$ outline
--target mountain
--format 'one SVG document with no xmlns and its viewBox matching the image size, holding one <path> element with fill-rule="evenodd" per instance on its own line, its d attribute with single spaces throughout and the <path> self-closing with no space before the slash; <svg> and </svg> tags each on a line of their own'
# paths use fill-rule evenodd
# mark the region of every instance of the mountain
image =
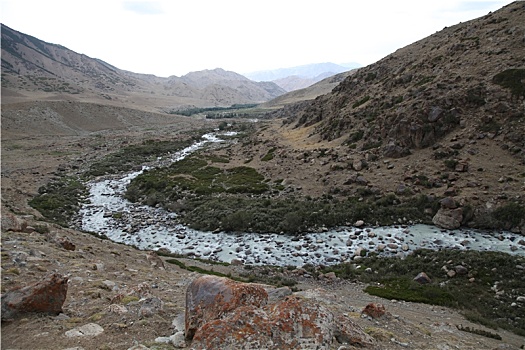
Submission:
<svg viewBox="0 0 525 350">
<path fill-rule="evenodd" d="M 497 11 L 477 19 L 452 26 L 398 50 L 375 63 L 357 70 L 325 94 L 317 96 L 307 89 L 300 91 L 304 95 L 286 94 L 264 104 L 270 108 L 285 106 L 266 114 L 275 123 L 254 138 L 252 147 L 245 146 L 230 153 L 240 155 L 239 162 L 246 159 L 269 178 L 285 178 L 283 182 L 311 198 L 333 198 L 343 202 L 354 198 L 374 213 L 367 219 L 372 223 L 392 219 L 397 223 L 421 220 L 446 228 L 469 227 L 511 230 L 525 234 L 525 108 L 525 41 L 525 2 L 515 2 Z M 378 211 L 386 202 L 391 214 L 383 216 Z M 272 157 L 271 162 L 262 162 L 270 152 Z M 401 205 L 412 206 L 410 210 L 402 209 Z"/>
<path fill-rule="evenodd" d="M 48 43 L 31 36 L 16 31 L 2 24 L 2 93 L 4 98 L 15 101 L 22 100 L 36 96 L 40 98 L 100 101 L 110 104 L 142 106 L 159 110 L 168 110 L 182 106 L 229 106 L 233 104 L 256 103 L 267 101 L 285 92 L 275 84 L 254 82 L 239 74 L 218 69 L 190 73 L 181 77 L 160 78 L 153 75 L 139 74 L 119 69 L 101 60 L 79 54 L 60 45 Z"/>
<path fill-rule="evenodd" d="M 316 126 L 313 132 L 325 140 L 343 139 L 352 142 L 355 131 L 363 135 L 356 142 L 361 149 L 380 148 L 385 154 L 398 156 L 408 154 L 410 150 L 432 146 L 453 130 L 462 128 L 474 138 L 484 133 L 508 142 L 511 148 L 518 147 L 515 153 L 523 157 L 525 151 L 524 147 L 523 100 L 525 90 L 523 80 L 525 70 L 523 33 L 525 29 L 525 11 L 523 2 L 516 2 L 495 13 L 489 14 L 479 19 L 449 27 L 431 36 L 399 50 L 376 63 L 358 70 L 356 74 L 347 78 L 330 93 L 308 104 L 300 113 L 289 116 L 288 122 L 298 127 Z"/>
<path fill-rule="evenodd" d="M 349 63 L 344 65 L 340 65 L 327 62 L 329 63 L 323 63 L 311 64 L 287 68 L 283 68 L 272 70 L 259 71 L 245 74 L 245 76 L 255 81 L 272 81 L 288 92 L 304 88 L 331 76 L 360 67 L 360 65 L 356 63 Z"/>
<path fill-rule="evenodd" d="M 312 84 L 307 87 L 299 89 L 294 89 L 271 100 L 262 104 L 261 107 L 273 109 L 278 108 L 301 101 L 312 100 L 319 96 L 329 93 L 341 82 L 348 76 L 356 73 L 357 69 L 351 70 L 328 77 L 318 82 Z"/>
</svg>

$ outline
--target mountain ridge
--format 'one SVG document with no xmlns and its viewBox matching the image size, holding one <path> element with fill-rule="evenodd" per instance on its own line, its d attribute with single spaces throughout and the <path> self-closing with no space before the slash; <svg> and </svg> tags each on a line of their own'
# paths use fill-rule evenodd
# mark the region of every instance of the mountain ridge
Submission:
<svg viewBox="0 0 525 350">
<path fill-rule="evenodd" d="M 102 60 L 77 53 L 60 45 L 45 42 L 32 36 L 16 31 L 2 24 L 2 89 L 8 99 L 21 100 L 27 96 L 38 94 L 43 98 L 63 98 L 64 95 L 73 100 L 89 99 L 102 101 L 103 103 L 124 105 L 132 103 L 149 105 L 155 111 L 166 111 L 183 106 L 228 106 L 235 104 L 264 102 L 285 92 L 275 84 L 254 82 L 239 74 L 219 69 L 193 72 L 181 77 L 172 76 L 165 78 L 122 70 Z"/>
<path fill-rule="evenodd" d="M 249 78 L 256 81 L 270 81 L 275 83 L 286 91 L 289 92 L 301 89 L 306 88 L 326 78 L 361 67 L 361 65 L 357 63 L 348 63 L 341 65 L 330 62 L 323 63 L 316 63 L 292 67 L 258 71 L 244 74 Z"/>
</svg>

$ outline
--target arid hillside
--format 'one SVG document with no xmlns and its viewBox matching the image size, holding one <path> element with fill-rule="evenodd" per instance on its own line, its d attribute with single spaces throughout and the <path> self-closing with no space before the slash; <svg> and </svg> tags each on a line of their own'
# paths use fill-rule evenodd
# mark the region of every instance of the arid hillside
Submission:
<svg viewBox="0 0 525 350">
<path fill-rule="evenodd" d="M 33 99 L 62 100 L 93 102 L 144 109 L 159 112 L 170 112 L 189 107 L 218 106 L 264 102 L 286 92 L 274 83 L 262 82 L 254 82 L 239 74 L 218 69 L 190 73 L 181 77 L 172 76 L 168 78 L 157 77 L 152 75 L 140 74 L 122 70 L 98 59 L 74 52 L 60 45 L 48 43 L 29 35 L 23 34 L 2 24 L 2 99 L 7 102 L 19 102 Z"/>
<path fill-rule="evenodd" d="M 317 195 L 328 194 L 344 198 L 365 192 L 378 196 L 391 193 L 404 198 L 420 194 L 441 198 L 452 197 L 463 210 L 456 223 L 488 227 L 483 219 L 496 208 L 511 204 L 523 207 L 525 166 L 525 39 L 525 3 L 516 1 L 500 10 L 477 19 L 450 27 L 395 52 L 376 63 L 358 70 L 356 74 L 349 76 L 330 92 L 313 100 L 289 105 L 272 113 L 274 117 L 283 119 L 282 125 L 263 135 L 255 143 L 260 147 L 249 152 L 264 154 L 275 148 L 275 159 L 263 165 L 277 174 L 282 169 L 279 164 L 286 164 L 287 169 L 301 169 L 305 183 L 302 189 L 314 188 Z M 504 227 L 525 232 L 525 216 L 522 210 L 510 216 L 521 218 Z M 274 142 L 263 141 L 270 136 Z M 261 149 L 261 143 L 271 145 Z"/>
</svg>

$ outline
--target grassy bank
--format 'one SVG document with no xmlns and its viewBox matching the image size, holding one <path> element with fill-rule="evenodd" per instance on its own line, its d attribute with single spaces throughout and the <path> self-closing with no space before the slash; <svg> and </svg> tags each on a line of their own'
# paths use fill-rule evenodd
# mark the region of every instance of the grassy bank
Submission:
<svg viewBox="0 0 525 350">
<path fill-rule="evenodd" d="M 338 277 L 351 280 L 357 280 L 371 284 L 364 290 L 370 294 L 385 298 L 452 307 L 460 310 L 470 321 L 482 324 L 493 329 L 502 328 L 525 337 L 525 316 L 523 303 L 517 302 L 517 297 L 525 295 L 525 257 L 496 252 L 488 252 L 445 250 L 441 251 L 417 250 L 405 259 L 395 258 L 382 258 L 375 256 L 363 259 L 358 265 L 349 263 L 318 269 L 312 266 L 308 268 L 315 274 L 334 271 Z M 430 284 L 419 284 L 412 279 L 421 272 L 425 272 L 431 279 Z M 448 271 L 462 271 L 448 275 Z"/>
</svg>

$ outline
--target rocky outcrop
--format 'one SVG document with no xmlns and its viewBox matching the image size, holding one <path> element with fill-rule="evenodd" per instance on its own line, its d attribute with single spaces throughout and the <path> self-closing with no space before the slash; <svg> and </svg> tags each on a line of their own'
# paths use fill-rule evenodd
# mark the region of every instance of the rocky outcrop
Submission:
<svg viewBox="0 0 525 350">
<path fill-rule="evenodd" d="M 11 231 L 22 232 L 26 230 L 28 225 L 26 221 L 18 217 L 4 208 L 2 208 L 1 223 L 1 230 L 4 234 L 4 232 Z"/>
<path fill-rule="evenodd" d="M 267 296 L 261 286 L 235 282 L 222 277 L 204 276 L 194 281 L 188 288 L 186 312 L 186 338 L 193 340 L 190 348 L 195 349 L 331 349 L 336 343 L 364 347 L 371 347 L 375 341 L 346 315 L 332 310 L 317 299 L 296 295 L 289 295 L 271 304 L 266 304 Z"/>
<path fill-rule="evenodd" d="M 57 314 L 62 312 L 62 307 L 66 298 L 68 287 L 68 278 L 58 274 L 53 274 L 40 281 L 31 285 L 22 288 L 9 291 L 1 296 L 1 301 L 2 321 L 13 319 L 22 314 L 31 313 L 40 313 Z"/>
<path fill-rule="evenodd" d="M 285 123 L 299 127 L 313 127 L 308 133 L 329 141 L 341 138 L 358 150 L 382 149 L 384 157 L 397 158 L 407 156 L 413 151 L 435 145 L 448 134 L 467 124 L 472 130 L 472 138 L 481 133 L 502 134 L 522 161 L 523 153 L 523 126 L 514 125 L 512 119 L 523 110 L 522 103 L 523 90 L 521 81 L 524 71 L 518 58 L 523 47 L 523 4 L 514 2 L 501 10 L 468 22 L 445 28 L 431 36 L 400 49 L 377 62 L 361 69 L 344 80 L 329 93 L 311 100 L 292 115 L 277 112 L 273 113 L 289 120 Z M 460 164 L 458 171 L 466 171 L 466 164 Z M 490 122 L 484 122 L 483 116 L 490 116 Z"/>
<path fill-rule="evenodd" d="M 229 312 L 243 306 L 248 306 L 257 308 L 267 304 L 268 298 L 268 294 L 262 286 L 244 283 L 239 283 L 227 278 L 212 276 L 202 276 L 192 282 L 188 288 L 186 295 L 186 307 L 185 330 L 186 338 L 190 340 L 193 339 L 195 333 L 200 327 L 209 322 L 220 318 Z"/>
</svg>

